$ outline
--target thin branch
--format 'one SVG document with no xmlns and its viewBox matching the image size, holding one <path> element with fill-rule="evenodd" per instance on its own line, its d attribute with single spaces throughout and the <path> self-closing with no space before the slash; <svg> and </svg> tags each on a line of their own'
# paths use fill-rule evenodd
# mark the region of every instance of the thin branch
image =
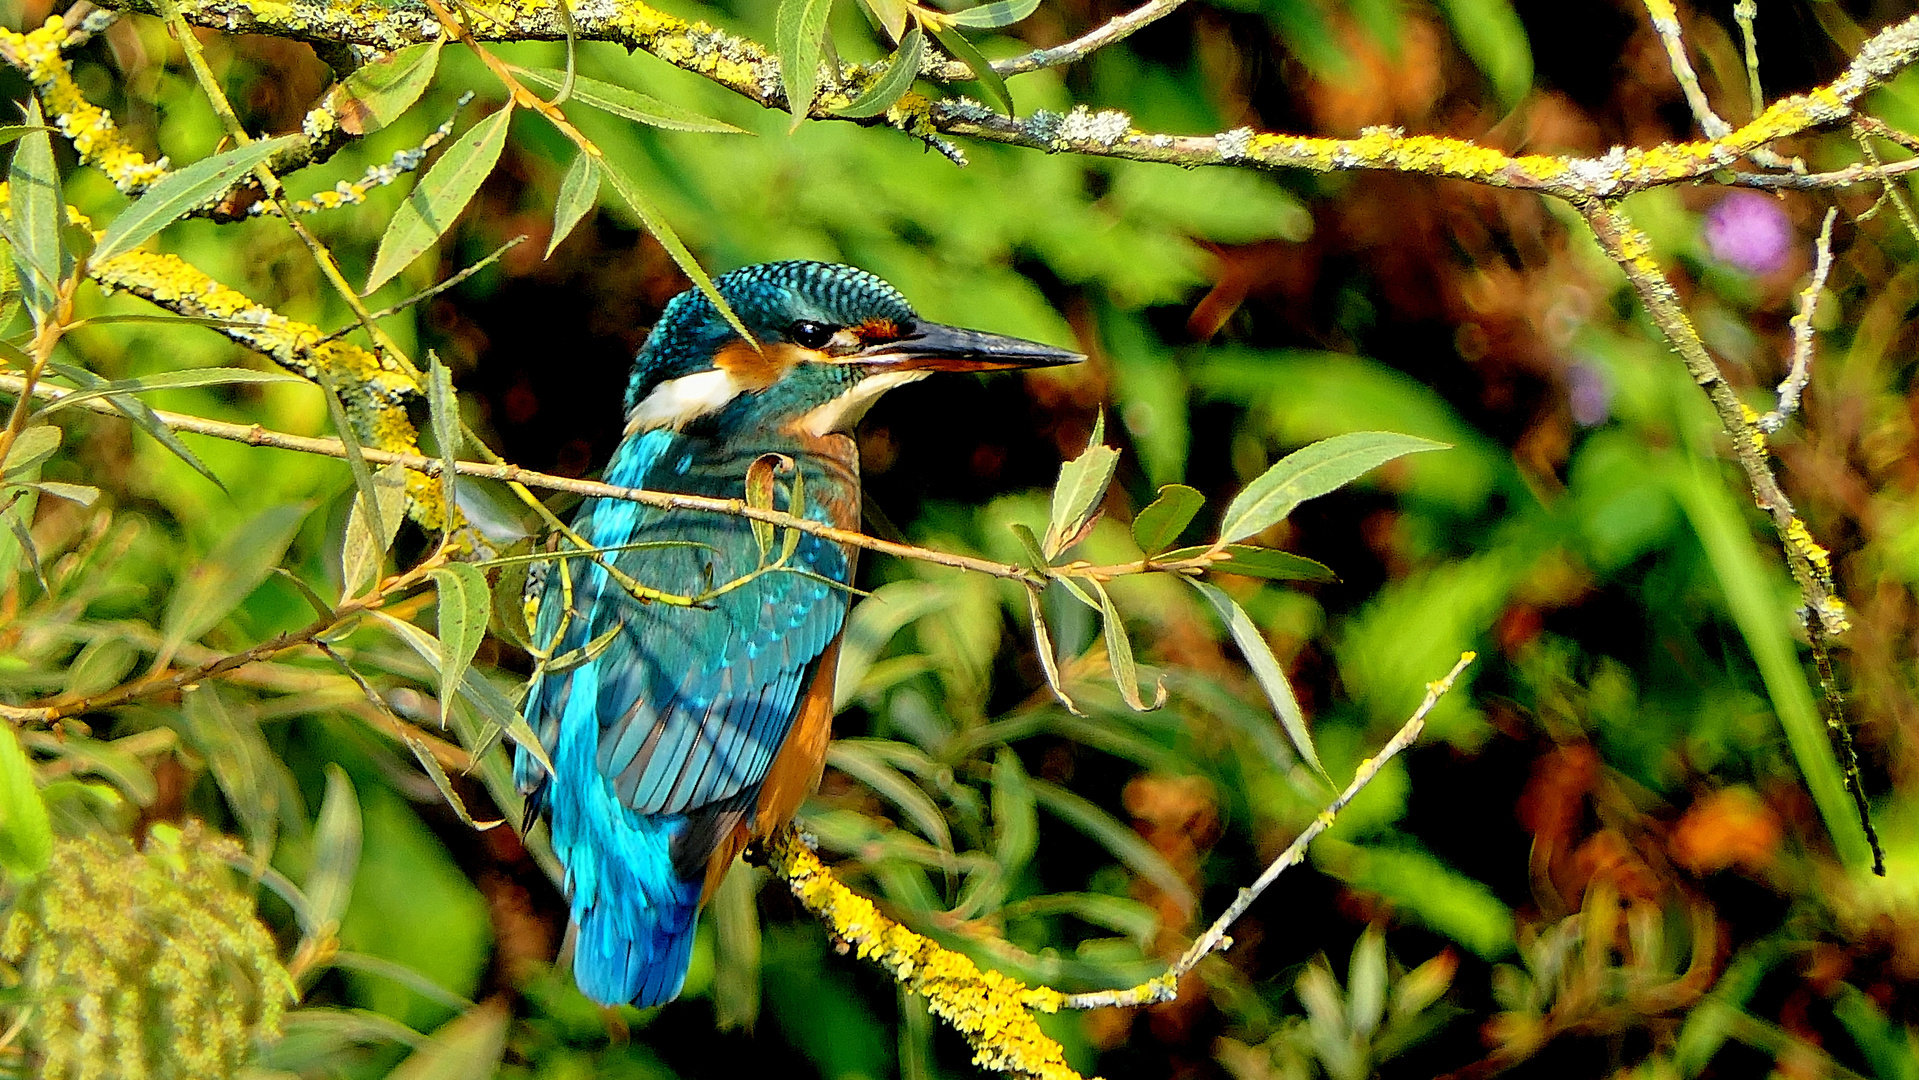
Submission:
<svg viewBox="0 0 1919 1080">
<path fill-rule="evenodd" d="M 1835 190 L 1872 180 L 1883 181 L 1919 170 L 1919 157 L 1889 164 L 1864 162 L 1831 172 L 1807 174 L 1776 174 L 1745 172 L 1733 172 L 1723 181 L 1730 186 L 1747 187 L 1765 190 Z"/>
<path fill-rule="evenodd" d="M 1712 139 L 1720 139 L 1731 131 L 1731 126 L 1715 112 L 1705 94 L 1690 60 L 1673 0 L 1644 0 L 1653 28 L 1660 38 L 1668 57 L 1671 70 L 1679 83 L 1694 116 L 1707 136 Z"/>
<path fill-rule="evenodd" d="M 1035 50 L 1024 55 L 993 62 L 991 66 L 996 73 L 1005 77 L 1080 61 L 1100 49 L 1124 39 L 1181 7 L 1186 0 L 1150 0 L 1146 4 L 1116 17 L 1078 38 L 1058 46 Z M 963 63 L 941 65 L 934 77 L 947 81 L 958 81 L 971 78 L 971 72 Z"/>
<path fill-rule="evenodd" d="M 1777 408 L 1758 420 L 1758 428 L 1769 434 L 1777 432 L 1798 408 L 1803 390 L 1809 381 L 1814 339 L 1813 320 L 1818 300 L 1825 287 L 1832 263 L 1832 230 L 1839 210 L 1832 206 L 1825 216 L 1817 243 L 1815 265 L 1810 283 L 1800 295 L 1800 310 L 1791 320 L 1794 346 L 1787 378 L 1779 384 Z"/>
<path fill-rule="evenodd" d="M 1447 675 L 1427 685 L 1426 696 L 1409 719 L 1375 756 L 1361 762 L 1351 783 L 1266 868 L 1251 886 L 1241 889 L 1236 899 L 1165 974 L 1134 988 L 1069 995 L 1062 1000 L 1062 1007 L 1080 1009 L 1144 1005 L 1173 1000 L 1180 980 L 1208 955 L 1231 947 L 1232 941 L 1226 932 L 1286 869 L 1303 861 L 1307 846 L 1333 824 L 1336 817 L 1379 773 L 1384 765 L 1415 742 L 1423 730 L 1427 716 L 1477 654 L 1465 651 Z"/>
</svg>

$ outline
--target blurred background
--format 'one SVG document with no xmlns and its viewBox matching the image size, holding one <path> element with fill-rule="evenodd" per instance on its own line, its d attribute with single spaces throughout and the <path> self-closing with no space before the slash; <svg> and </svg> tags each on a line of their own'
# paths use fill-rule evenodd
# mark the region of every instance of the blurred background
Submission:
<svg viewBox="0 0 1919 1080">
<path fill-rule="evenodd" d="M 1042 1018 L 1080 1071 L 1112 1077 L 1919 1077 L 1913 584 L 1919 577 L 1912 309 L 1919 301 L 1912 216 L 1881 187 L 1777 196 L 1701 182 L 1625 201 L 1721 365 L 1756 410 L 1769 409 L 1825 209 L 1841 209 L 1806 410 L 1771 442 L 1780 473 L 1854 610 L 1840 668 L 1890 876 L 1867 876 L 1852 821 L 1821 819 L 1778 718 L 1813 701 L 1782 558 L 1700 394 L 1574 213 L 1537 196 L 1415 176 L 1188 170 L 966 143 L 963 169 L 899 132 L 771 114 L 644 54 L 583 44 L 579 70 L 741 127 L 737 136 L 663 131 L 573 106 L 568 115 L 649 193 L 709 271 L 782 257 L 847 261 L 894 282 L 928 318 L 1081 348 L 1089 362 L 1052 373 L 918 384 L 885 397 L 861 433 L 871 531 L 946 550 L 1018 558 L 1010 523 L 1043 524 L 1048 488 L 1104 410 L 1121 469 L 1086 558 L 1138 558 L 1125 525 L 1163 483 L 1192 484 L 1210 500 L 1185 542 L 1203 542 L 1229 497 L 1283 454 L 1319 437 L 1378 428 L 1450 442 L 1305 506 L 1260 540 L 1322 561 L 1341 579 L 1315 587 L 1220 579 L 1256 620 L 1296 686 L 1329 773 L 1342 784 L 1466 648 L 1481 654 L 1414 750 L 1393 763 L 1165 1006 Z M 299 892 L 324 864 L 328 765 L 343 769 L 365 836 L 338 931 L 344 961 L 296 958 L 303 934 L 282 890 L 243 880 L 303 992 L 252 1076 L 490 1076 L 418 1065 L 421 1033 L 499 1032 L 506 1077 L 978 1076 L 963 1044 L 875 969 L 842 956 L 764 871 L 740 868 L 707 916 L 686 994 L 660 1011 L 601 1013 L 555 968 L 566 904 L 509 828 L 469 829 L 353 685 L 323 658 L 296 654 L 184 692 L 23 736 L 45 783 L 76 776 L 113 796 L 50 792 L 57 833 L 138 836 L 192 818 L 237 838 Z M 1132 984 L 1159 972 L 1320 809 L 1332 793 L 1294 758 L 1230 638 L 1193 593 L 1158 578 L 1114 583 L 1142 660 L 1172 695 L 1156 713 L 1124 707 L 1085 609 L 1048 595 L 1077 718 L 1045 692 L 1019 587 L 908 561 L 869 557 L 841 671 L 840 745 L 804 820 L 844 879 L 911 926 L 1014 976 L 1074 991 Z M 1190 5 L 1077 65 L 1009 80 L 1018 109 L 1120 108 L 1145 132 L 1272 131 L 1349 137 L 1374 124 L 1465 137 L 1510 151 L 1587 156 L 1697 136 L 1662 47 L 1637 0 L 1567 6 L 1503 0 L 1213 0 Z M 14 703 L 116 682 L 154 654 L 158 611 L 237 535 L 306 582 L 335 582 L 353 479 L 339 461 L 191 439 L 224 491 L 121 420 L 71 413 L 46 477 L 102 486 L 90 508 L 43 498 L 30 526 L 45 582 L 20 560 L 0 591 L 0 694 Z M 481 273 L 386 325 L 402 346 L 451 366 L 466 418 L 507 461 L 592 476 L 619 438 L 626 367 L 662 304 L 688 284 L 663 250 L 611 201 L 543 260 L 569 143 L 522 111 L 498 167 L 448 238 L 370 302 L 392 303 L 528 236 Z M 74 56 L 79 83 L 146 148 L 189 162 L 213 150 L 221 131 L 161 22 L 130 17 Z M 333 330 L 352 319 L 284 224 L 185 222 L 161 246 L 288 316 Z M 1865 37 L 1911 9 L 1885 0 L 1782 0 L 1759 13 L 1760 72 L 1769 98 L 1833 80 Z M 206 33 L 201 42 L 250 130 L 293 131 L 331 78 L 306 44 Z M 452 115 L 463 128 L 503 99 L 475 57 L 450 47 L 429 93 L 406 119 L 288 181 L 298 195 L 359 175 Z M 118 322 L 75 330 L 65 358 L 108 378 L 265 361 L 195 326 Z M 147 394 L 154 406 L 308 434 L 330 430 L 317 389 L 275 385 Z M 367 623 L 337 644 L 397 713 L 438 732 L 430 670 L 386 629 Z M 1752 115 L 1732 3 L 1681 6 L 1701 83 L 1735 125 Z M 296 584 L 265 572 L 204 643 L 231 652 L 312 618 Z M 309 222 L 357 281 L 408 182 Z M 993 58 L 1068 40 L 1126 6 L 1063 0 L 978 43 Z M 669 3 L 669 11 L 770 40 L 773 2 Z M 1776 147 L 1820 171 L 1864 160 L 1863 144 L 1837 130 Z M 887 51 L 859 8 L 838 4 L 830 28 L 843 58 L 866 61 Z M 1919 74 L 1871 95 L 1865 112 L 1919 132 Z M 532 666 L 523 651 L 489 639 L 477 663 L 509 695 Z M 70 171 L 69 201 L 105 216 L 123 204 L 97 172 Z M 516 816 L 456 769 L 455 786 L 475 819 Z M 511 63 L 562 66 L 562 45 L 498 46 Z M 83 315 L 153 311 L 85 289 Z M 69 910 L 83 927 L 118 917 L 98 898 Z M 30 1 L 3 20 L 31 28 L 48 10 Z M 400 560 L 428 543 L 403 531 Z"/>
</svg>

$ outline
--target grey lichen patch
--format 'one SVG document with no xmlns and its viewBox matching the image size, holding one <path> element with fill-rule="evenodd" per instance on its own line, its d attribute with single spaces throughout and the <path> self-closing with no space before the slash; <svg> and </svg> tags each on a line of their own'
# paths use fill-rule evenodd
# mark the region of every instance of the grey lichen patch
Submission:
<svg viewBox="0 0 1919 1080">
<path fill-rule="evenodd" d="M 1126 137 L 1132 129 L 1132 120 L 1128 114 L 1117 110 L 1102 110 L 1096 113 L 1083 105 L 1076 107 L 1062 119 L 1052 141 L 1060 149 L 1071 149 L 1089 144 L 1102 149 L 1110 149 Z"/>
<path fill-rule="evenodd" d="M 1242 161 L 1248 156 L 1255 133 L 1251 127 L 1241 127 L 1220 133 L 1215 136 L 1216 149 L 1221 159 L 1228 162 Z"/>
<path fill-rule="evenodd" d="M 1572 159 L 1567 162 L 1567 174 L 1585 191 L 1602 197 L 1615 193 L 1628 177 L 1629 167 L 1626 150 L 1616 145 L 1601 157 Z"/>
</svg>

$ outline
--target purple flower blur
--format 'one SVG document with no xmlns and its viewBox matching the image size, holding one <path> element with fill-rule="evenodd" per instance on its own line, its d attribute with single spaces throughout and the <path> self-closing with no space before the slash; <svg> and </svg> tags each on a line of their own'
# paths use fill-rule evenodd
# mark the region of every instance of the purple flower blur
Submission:
<svg viewBox="0 0 1919 1080">
<path fill-rule="evenodd" d="M 1755 275 L 1767 274 L 1783 266 L 1794 238 L 1793 230 L 1779 202 L 1771 196 L 1751 191 L 1735 191 L 1728 194 L 1707 212 L 1703 237 L 1714 259 Z"/>
<path fill-rule="evenodd" d="M 1585 361 L 1572 362 L 1566 374 L 1567 394 L 1573 420 L 1579 426 L 1585 428 L 1595 427 L 1605 422 L 1609 414 L 1612 395 L 1611 387 L 1601 370 L 1593 364 Z"/>
</svg>

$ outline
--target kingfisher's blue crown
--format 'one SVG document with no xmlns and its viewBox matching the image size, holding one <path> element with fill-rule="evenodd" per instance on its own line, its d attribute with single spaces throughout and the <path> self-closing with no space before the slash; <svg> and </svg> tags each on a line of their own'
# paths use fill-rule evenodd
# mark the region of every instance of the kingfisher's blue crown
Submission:
<svg viewBox="0 0 1919 1080">
<path fill-rule="evenodd" d="M 872 320 L 887 320 L 907 328 L 919 321 L 916 312 L 899 291 L 878 276 L 856 267 L 815 261 L 793 260 L 752 265 L 720 275 L 713 284 L 756 339 L 764 343 L 784 340 L 792 325 L 806 320 L 833 326 L 857 325 Z M 712 356 L 739 336 L 702 291 L 690 288 L 671 299 L 635 361 L 624 403 L 629 411 L 659 383 L 709 367 Z"/>
</svg>

